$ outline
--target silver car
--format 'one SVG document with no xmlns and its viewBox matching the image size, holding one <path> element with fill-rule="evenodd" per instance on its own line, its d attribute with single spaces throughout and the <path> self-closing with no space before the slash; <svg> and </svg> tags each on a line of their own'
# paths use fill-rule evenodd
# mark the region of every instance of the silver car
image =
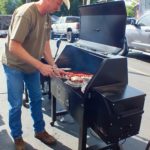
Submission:
<svg viewBox="0 0 150 150">
<path fill-rule="evenodd" d="M 135 49 L 140 51 L 146 54 L 150 54 L 150 12 L 148 13 L 146 13 L 137 20 L 136 23 L 132 24 L 132 25 L 130 24 L 126 25 L 126 39 L 125 43 L 129 49 Z"/>
</svg>

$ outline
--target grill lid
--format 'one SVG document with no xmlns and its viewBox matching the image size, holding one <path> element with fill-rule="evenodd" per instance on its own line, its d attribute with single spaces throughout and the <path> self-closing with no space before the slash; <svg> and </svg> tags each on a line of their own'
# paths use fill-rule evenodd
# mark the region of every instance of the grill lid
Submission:
<svg viewBox="0 0 150 150">
<path fill-rule="evenodd" d="M 125 33 L 126 17 L 126 10 L 124 1 L 112 1 L 114 2 L 100 3 L 91 5 L 81 6 L 79 9 L 81 19 L 80 22 L 80 39 L 77 43 L 77 46 L 83 47 L 89 49 L 102 52 L 102 53 L 111 54 L 116 52 L 114 51 L 118 51 L 123 48 L 124 42 Z"/>
</svg>

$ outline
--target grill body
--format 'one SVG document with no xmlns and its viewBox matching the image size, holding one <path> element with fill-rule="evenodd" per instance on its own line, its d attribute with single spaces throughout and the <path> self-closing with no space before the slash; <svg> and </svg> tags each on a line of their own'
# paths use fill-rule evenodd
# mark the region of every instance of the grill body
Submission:
<svg viewBox="0 0 150 150">
<path fill-rule="evenodd" d="M 125 6 L 123 1 L 118 1 L 114 2 L 106 3 L 88 6 L 84 6 L 80 8 L 81 20 L 81 31 L 80 36 L 82 40 L 76 45 L 67 45 L 59 56 L 56 61 L 57 66 L 61 68 L 71 68 L 72 71 L 83 72 L 93 74 L 93 76 L 83 91 L 81 88 L 74 88 L 67 84 L 65 79 L 53 78 L 51 80 L 51 110 L 52 120 L 51 125 L 53 126 L 57 116 L 67 112 L 56 112 L 56 100 L 60 101 L 65 108 L 77 122 L 80 128 L 79 132 L 79 143 L 78 150 L 86 150 L 86 144 L 87 128 L 92 128 L 103 140 L 108 145 L 103 149 L 111 148 L 114 150 L 120 149 L 118 144 L 120 140 L 124 139 L 137 134 L 139 132 L 145 97 L 144 93 L 128 85 L 128 79 L 127 58 L 120 56 L 115 56 L 111 54 L 123 47 L 124 34 L 125 30 L 126 15 Z M 89 40 L 91 45 L 89 47 Z M 103 20 L 103 23 L 99 22 Z"/>
<path fill-rule="evenodd" d="M 140 91 L 134 88 L 129 86 L 130 85 L 123 86 L 119 84 L 113 84 L 115 85 L 105 86 L 94 88 L 94 91 L 92 95 L 94 102 L 93 108 L 94 108 L 93 113 L 91 125 L 94 131 L 107 143 L 114 143 L 122 139 L 138 134 L 140 126 L 142 114 L 143 114 L 144 99 L 145 95 Z M 89 106 L 90 106 L 92 102 L 90 102 Z"/>
<path fill-rule="evenodd" d="M 65 84 L 66 79 L 51 78 L 51 91 L 52 97 L 51 101 L 52 121 L 52 126 L 56 119 L 57 115 L 61 115 L 61 113 L 57 114 L 56 109 L 56 100 L 60 101 L 65 108 L 78 123 L 79 123 L 80 127 L 79 146 L 79 150 L 86 150 L 86 140 L 87 128 L 92 128 L 109 146 L 114 143 L 116 144 L 122 139 L 138 134 L 140 126 L 144 103 L 145 97 L 144 93 L 128 85 L 127 66 L 127 58 L 119 56 L 114 56 L 108 57 L 101 55 L 95 55 L 95 54 L 73 46 L 68 45 L 70 46 L 66 46 L 62 53 L 59 57 L 56 62 L 59 67 L 68 68 L 72 68 L 73 71 L 81 71 L 91 73 L 94 75 L 86 87 L 84 93 L 81 90 L 81 88 L 74 88 L 69 85 Z M 89 59 L 87 65 L 85 64 L 87 59 Z"/>
</svg>

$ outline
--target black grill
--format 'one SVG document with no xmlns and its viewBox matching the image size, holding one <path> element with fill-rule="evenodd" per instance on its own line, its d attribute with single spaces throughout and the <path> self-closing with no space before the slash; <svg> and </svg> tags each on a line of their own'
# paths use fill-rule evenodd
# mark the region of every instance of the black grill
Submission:
<svg viewBox="0 0 150 150">
<path fill-rule="evenodd" d="M 81 21 L 81 37 L 84 39 L 79 41 L 77 45 L 67 45 L 56 61 L 56 64 L 61 68 L 71 68 L 71 71 L 83 72 L 93 74 L 93 76 L 83 91 L 82 88 L 75 88 L 65 83 L 66 79 L 52 78 L 51 81 L 51 110 L 52 120 L 51 125 L 54 125 L 57 116 L 67 112 L 56 112 L 56 100 L 60 101 L 66 109 L 77 122 L 80 125 L 79 142 L 78 150 L 86 150 L 86 142 L 87 128 L 92 128 L 103 140 L 108 145 L 103 149 L 111 148 L 115 150 L 120 149 L 118 145 L 119 141 L 134 135 L 138 134 L 142 116 L 145 97 L 144 93 L 128 85 L 128 79 L 127 58 L 119 56 L 108 55 L 108 52 L 122 48 L 124 36 L 126 17 L 125 6 L 123 1 L 105 3 L 80 7 Z M 87 42 L 92 41 L 92 46 L 95 34 L 96 36 L 95 43 L 96 49 L 92 48 L 86 47 Z M 95 15 L 97 19 L 103 20 L 103 28 L 101 28 L 100 22 L 95 20 Z M 116 32 L 118 27 L 119 27 L 120 34 Z M 84 22 L 86 22 L 85 27 L 83 27 Z M 95 7 L 97 11 L 93 11 Z M 100 28 L 96 28 L 98 24 Z M 103 34 L 104 38 L 99 34 Z M 103 50 L 99 52 L 97 49 Z M 109 34 L 104 35 L 105 32 Z M 93 18 L 95 22 L 92 22 Z M 95 25 L 90 23 L 96 23 Z M 91 34 L 92 30 L 94 34 Z"/>
</svg>

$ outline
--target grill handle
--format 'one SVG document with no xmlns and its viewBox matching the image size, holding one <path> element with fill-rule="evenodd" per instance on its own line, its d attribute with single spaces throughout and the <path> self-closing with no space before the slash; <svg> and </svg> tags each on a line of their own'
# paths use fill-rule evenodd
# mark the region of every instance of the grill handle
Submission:
<svg viewBox="0 0 150 150">
<path fill-rule="evenodd" d="M 137 110 L 135 110 L 134 111 L 127 113 L 126 111 L 124 114 L 120 114 L 119 117 L 120 118 L 124 118 L 132 116 L 139 115 L 143 114 L 145 112 L 142 110 L 137 112 Z"/>
<path fill-rule="evenodd" d="M 122 113 L 118 114 L 118 118 L 124 118 L 137 115 L 140 115 L 145 112 L 142 110 L 138 111 L 140 110 L 135 109 L 134 110 L 128 111 L 125 112 L 121 114 Z M 105 100 L 104 102 L 107 109 L 108 113 L 110 117 L 113 117 L 114 114 L 113 114 L 111 109 L 107 101 Z"/>
</svg>

